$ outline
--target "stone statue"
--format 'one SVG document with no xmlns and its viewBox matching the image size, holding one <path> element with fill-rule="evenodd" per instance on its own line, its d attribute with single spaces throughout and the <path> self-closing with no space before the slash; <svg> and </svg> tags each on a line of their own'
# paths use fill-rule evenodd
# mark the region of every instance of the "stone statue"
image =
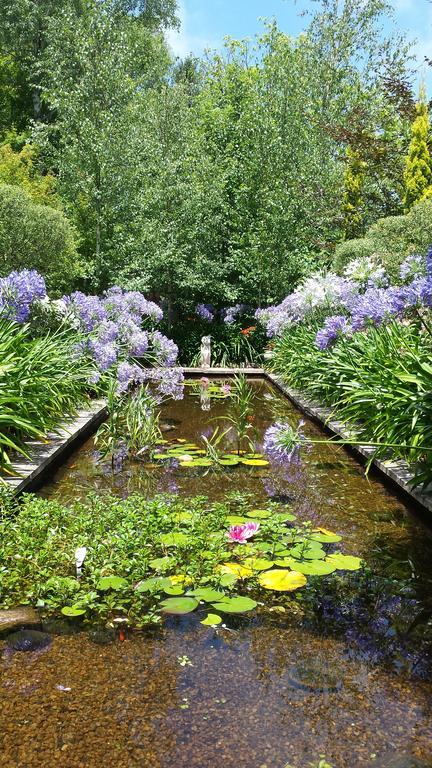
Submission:
<svg viewBox="0 0 432 768">
<path fill-rule="evenodd" d="M 206 369 L 211 367 L 211 336 L 204 336 L 201 341 L 201 348 L 200 367 Z"/>
</svg>

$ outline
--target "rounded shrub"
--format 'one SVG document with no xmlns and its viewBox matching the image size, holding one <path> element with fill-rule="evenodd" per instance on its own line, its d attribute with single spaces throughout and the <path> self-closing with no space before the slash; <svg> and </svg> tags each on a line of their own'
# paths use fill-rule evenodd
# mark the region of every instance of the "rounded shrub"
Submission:
<svg viewBox="0 0 432 768">
<path fill-rule="evenodd" d="M 74 230 L 62 211 L 36 203 L 19 187 L 7 185 L 0 185 L 0 276 L 5 276 L 14 270 L 35 269 L 45 277 L 48 289 L 56 295 L 69 290 L 79 273 L 79 262 L 76 247 Z"/>
<path fill-rule="evenodd" d="M 335 252 L 334 261 L 334 269 L 341 273 L 350 261 L 361 256 L 367 256 L 376 255 L 392 279 L 398 280 L 400 266 L 407 256 L 416 253 L 424 254 L 432 243 L 432 199 L 425 199 L 414 206 L 408 214 L 400 216 L 393 216 L 380 219 L 369 228 L 363 238 L 347 241 L 338 245 Z"/>
</svg>

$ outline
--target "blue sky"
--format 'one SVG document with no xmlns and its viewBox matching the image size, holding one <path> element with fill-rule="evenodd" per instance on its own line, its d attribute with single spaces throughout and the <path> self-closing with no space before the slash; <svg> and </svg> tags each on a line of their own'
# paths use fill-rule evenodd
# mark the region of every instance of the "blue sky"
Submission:
<svg viewBox="0 0 432 768">
<path fill-rule="evenodd" d="M 197 55 L 202 54 L 206 48 L 220 48 L 226 35 L 238 38 L 251 37 L 263 27 L 260 18 L 275 17 L 281 29 L 289 34 L 296 35 L 307 25 L 307 20 L 299 15 L 301 11 L 316 7 L 314 3 L 306 0 L 241 0 L 179 0 L 179 14 L 182 25 L 179 33 L 170 32 L 168 38 L 174 53 L 179 56 L 184 56 L 191 52 Z M 429 56 L 432 60 L 432 3 L 427 0 L 394 0 L 395 14 L 395 24 L 411 38 L 417 40 L 415 51 L 419 65 L 419 74 L 427 78 L 429 94 L 432 97 L 432 69 L 421 65 L 424 55 Z"/>
</svg>

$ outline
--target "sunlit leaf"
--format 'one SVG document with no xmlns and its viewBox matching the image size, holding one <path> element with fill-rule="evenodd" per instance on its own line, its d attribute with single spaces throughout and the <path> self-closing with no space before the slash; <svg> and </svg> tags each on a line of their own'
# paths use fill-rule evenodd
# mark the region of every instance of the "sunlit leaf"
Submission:
<svg viewBox="0 0 432 768">
<path fill-rule="evenodd" d="M 198 601 L 191 597 L 173 597 L 165 600 L 160 603 L 160 610 L 164 613 L 178 615 L 182 615 L 190 613 L 194 611 L 198 605 Z"/>
<path fill-rule="evenodd" d="M 97 584 L 97 589 L 101 591 L 115 590 L 119 590 L 123 588 L 128 586 L 127 580 L 121 577 L 115 576 L 107 576 L 100 579 Z"/>
<path fill-rule="evenodd" d="M 243 562 L 244 566 L 251 569 L 253 571 L 261 571 L 269 569 L 273 567 L 274 561 L 269 560 L 261 558 L 251 557 L 247 557 Z"/>
<path fill-rule="evenodd" d="M 242 596 L 237 596 L 233 597 L 226 597 L 223 601 L 211 604 L 214 609 L 223 613 L 243 613 L 254 609 L 257 605 L 256 601 L 250 598 Z"/>
<path fill-rule="evenodd" d="M 263 587 L 270 590 L 281 591 L 293 591 L 304 586 L 307 582 L 306 578 L 303 574 L 296 571 L 286 570 L 278 570 L 274 570 L 266 571 L 261 573 L 258 578 L 260 584 Z"/>
<path fill-rule="evenodd" d="M 298 544 L 290 550 L 290 556 L 300 559 L 323 559 L 326 555 L 326 553 L 319 543 L 319 542 L 310 541 L 304 544 L 302 543 Z"/>
<path fill-rule="evenodd" d="M 250 517 L 258 519 L 263 519 L 270 518 L 271 516 L 271 512 L 267 510 L 256 509 L 246 512 L 247 516 Z"/>
<path fill-rule="evenodd" d="M 340 552 L 329 555 L 326 559 L 326 561 L 334 565 L 337 570 L 346 570 L 353 571 L 361 569 L 362 562 L 361 558 L 353 556 L 345 555 Z"/>
<path fill-rule="evenodd" d="M 86 610 L 81 608 L 77 606 L 66 606 L 61 609 L 61 613 L 67 617 L 78 617 L 84 615 L 86 612 Z"/>
<path fill-rule="evenodd" d="M 233 563 L 225 563 L 219 567 L 220 573 L 229 573 L 233 574 L 237 577 L 243 579 L 249 578 L 253 575 L 253 571 L 249 568 L 243 566 L 237 563 L 231 562 Z"/>
<path fill-rule="evenodd" d="M 209 613 L 205 619 L 200 622 L 202 625 L 207 626 L 216 626 L 222 623 L 222 618 L 218 615 L 211 613 Z"/>
<path fill-rule="evenodd" d="M 291 566 L 299 572 L 307 575 L 324 576 L 333 573 L 336 569 L 336 565 L 324 560 L 318 560 L 303 561 L 294 561 L 295 565 Z"/>
</svg>

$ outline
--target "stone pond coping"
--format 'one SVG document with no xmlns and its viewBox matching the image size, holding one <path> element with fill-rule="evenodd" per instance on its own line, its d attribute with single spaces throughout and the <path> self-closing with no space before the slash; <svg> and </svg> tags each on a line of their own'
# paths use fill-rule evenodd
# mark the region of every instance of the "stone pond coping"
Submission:
<svg viewBox="0 0 432 768">
<path fill-rule="evenodd" d="M 34 490 L 40 486 L 55 466 L 59 466 L 69 453 L 95 432 L 97 428 L 107 415 L 106 407 L 104 401 L 95 401 L 85 410 L 81 410 L 73 421 L 63 425 L 54 433 L 48 435 L 46 441 L 30 441 L 26 443 L 30 459 L 20 458 L 12 465 L 17 476 L 3 478 L 16 495 Z M 185 376 L 197 377 L 207 376 L 212 377 L 233 376 L 239 373 L 268 380 L 307 416 L 333 434 L 343 439 L 349 439 L 353 437 L 344 424 L 332 417 L 332 410 L 312 401 L 301 392 L 287 386 L 281 378 L 261 368 L 184 368 Z M 373 459 L 373 466 L 394 488 L 429 512 L 432 511 L 432 497 L 417 489 L 413 490 L 410 485 L 413 475 L 407 462 L 401 461 Z M 375 450 L 367 446 L 360 446 L 349 447 L 352 453 L 362 460 L 369 459 Z"/>
<path fill-rule="evenodd" d="M 91 403 L 87 409 L 78 411 L 76 418 L 63 424 L 54 432 L 49 433 L 44 441 L 27 441 L 25 444 L 30 458 L 20 457 L 12 463 L 13 476 L 2 477 L 6 484 L 16 495 L 34 490 L 40 486 L 55 466 L 59 465 L 73 449 L 80 445 L 95 432 L 97 428 L 107 416 L 107 411 L 105 403 L 99 400 Z"/>
<path fill-rule="evenodd" d="M 348 430 L 344 423 L 334 418 L 332 409 L 324 407 L 308 398 L 301 392 L 286 385 L 282 378 L 266 371 L 265 378 L 271 382 L 307 416 L 321 426 L 323 426 L 334 435 L 345 440 L 355 439 L 355 433 Z M 404 496 L 409 498 L 428 511 L 432 511 L 432 494 L 432 484 L 427 487 L 424 492 L 418 489 L 412 489 L 410 481 L 415 477 L 407 461 L 387 459 L 389 460 L 374 459 L 372 465 L 379 473 L 385 475 L 386 479 L 390 481 L 394 488 L 402 492 Z M 374 453 L 374 447 L 359 445 L 357 446 L 349 446 L 349 450 L 360 458 L 369 460 Z"/>
</svg>

